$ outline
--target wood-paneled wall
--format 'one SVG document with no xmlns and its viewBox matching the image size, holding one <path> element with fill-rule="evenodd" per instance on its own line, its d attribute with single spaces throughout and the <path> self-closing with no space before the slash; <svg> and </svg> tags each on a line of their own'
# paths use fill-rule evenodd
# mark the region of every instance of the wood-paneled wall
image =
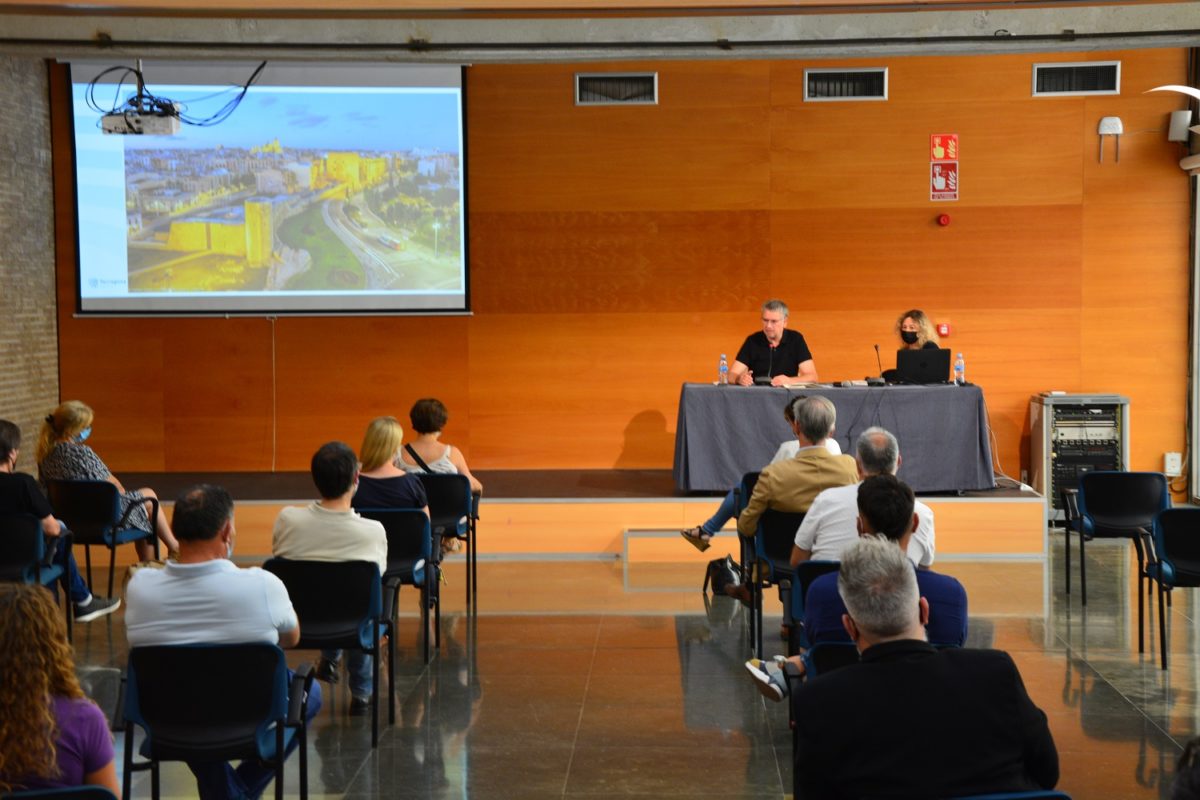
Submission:
<svg viewBox="0 0 1200 800">
<path fill-rule="evenodd" d="M 893 350 L 895 314 L 916 305 L 954 328 L 946 346 L 965 352 L 969 379 L 985 387 L 1001 467 L 1015 477 L 1028 458 L 1028 398 L 1041 390 L 1122 392 L 1132 398 L 1133 467 L 1160 468 L 1163 451 L 1185 449 L 1188 181 L 1165 134 L 1168 113 L 1184 104 L 1172 95 L 1142 93 L 1155 85 L 1185 82 L 1185 51 L 1174 49 L 1090 54 L 1123 62 L 1120 96 L 1031 98 L 1031 64 L 1079 55 L 895 58 L 853 62 L 672 62 L 602 65 L 506 65 L 468 68 L 467 99 L 472 316 L 435 318 L 75 319 L 70 180 L 60 181 L 58 235 L 62 392 L 96 407 L 95 443 L 115 470 L 301 470 L 320 442 L 339 437 L 356 445 L 369 418 L 391 412 L 403 419 L 417 396 L 439 395 L 453 412 L 446 434 L 480 468 L 669 467 L 680 382 L 712 379 L 719 353 L 732 354 L 757 324 L 757 305 L 769 295 L 785 298 L 813 350 L 822 379 L 860 378 L 876 371 L 873 344 Z M 654 69 L 660 74 L 659 106 L 578 108 L 572 102 L 572 75 L 576 71 Z M 803 103 L 805 66 L 888 66 L 890 98 L 885 102 Z M 961 141 L 961 201 L 932 204 L 927 193 L 931 133 L 958 133 Z M 1110 140 L 1099 163 L 1097 120 L 1111 114 L 1125 123 L 1119 164 Z M 69 178 L 69 157 L 60 145 L 55 168 Z"/>
</svg>

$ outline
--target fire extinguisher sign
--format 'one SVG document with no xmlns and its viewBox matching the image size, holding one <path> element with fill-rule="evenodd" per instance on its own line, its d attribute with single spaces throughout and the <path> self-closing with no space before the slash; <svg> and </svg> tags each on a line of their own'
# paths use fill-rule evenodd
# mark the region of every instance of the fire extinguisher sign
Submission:
<svg viewBox="0 0 1200 800">
<path fill-rule="evenodd" d="M 930 138 L 930 201 L 955 201 L 959 199 L 959 143 L 957 134 L 933 134 Z"/>
</svg>

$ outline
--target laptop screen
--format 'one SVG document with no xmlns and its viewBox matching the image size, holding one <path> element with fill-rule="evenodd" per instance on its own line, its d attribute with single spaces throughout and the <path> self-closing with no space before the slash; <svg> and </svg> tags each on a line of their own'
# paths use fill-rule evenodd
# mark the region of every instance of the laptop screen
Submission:
<svg viewBox="0 0 1200 800">
<path fill-rule="evenodd" d="M 919 384 L 944 383 L 949 381 L 951 357 L 951 350 L 946 348 L 931 349 L 901 350 L 897 351 L 897 380 L 902 383 Z"/>
</svg>

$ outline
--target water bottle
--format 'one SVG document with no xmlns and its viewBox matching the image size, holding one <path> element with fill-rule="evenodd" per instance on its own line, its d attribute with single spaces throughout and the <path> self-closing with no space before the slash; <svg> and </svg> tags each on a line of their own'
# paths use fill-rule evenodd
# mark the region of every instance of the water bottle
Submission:
<svg viewBox="0 0 1200 800">
<path fill-rule="evenodd" d="M 962 352 L 959 352 L 955 361 L 953 369 L 954 373 L 954 383 L 959 386 L 966 385 L 965 374 L 965 364 Z"/>
<path fill-rule="evenodd" d="M 727 361 L 726 354 L 721 354 L 719 360 L 717 385 L 728 385 L 728 371 L 729 369 Z"/>
</svg>

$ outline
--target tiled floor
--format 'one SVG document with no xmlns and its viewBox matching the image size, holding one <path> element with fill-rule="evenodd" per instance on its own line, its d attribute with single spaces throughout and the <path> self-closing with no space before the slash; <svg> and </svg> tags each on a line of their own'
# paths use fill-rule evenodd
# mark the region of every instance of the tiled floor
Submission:
<svg viewBox="0 0 1200 800">
<path fill-rule="evenodd" d="M 396 725 L 383 730 L 377 751 L 370 748 L 369 717 L 348 717 L 345 690 L 327 692 L 325 707 L 311 728 L 309 772 L 313 797 L 425 797 L 448 798 L 783 797 L 791 791 L 790 739 L 785 705 L 763 702 L 741 668 L 748 654 L 741 607 L 723 597 L 706 610 L 695 565 L 623 565 L 610 562 L 482 562 L 478 618 L 464 616 L 460 562 L 449 565 L 441 653 L 428 668 L 420 662 L 416 616 L 410 613 L 399 626 Z M 1139 657 L 1131 551 L 1119 543 L 1097 542 L 1088 548 L 1089 605 L 1081 607 L 1077 587 L 1069 603 L 1062 593 L 1062 538 L 1055 535 L 1049 581 L 1043 564 L 944 563 L 938 569 L 961 578 L 971 599 L 971 644 L 1000 647 L 1013 653 L 1034 699 L 1048 713 L 1061 756 L 1063 789 L 1076 798 L 1169 797 L 1171 775 L 1183 742 L 1200 731 L 1197 613 L 1191 591 L 1177 591 L 1171 611 L 1171 669 L 1164 673 L 1157 666 L 1157 617 L 1149 617 L 1146 654 Z M 121 614 L 75 628 L 78 659 L 101 704 L 115 704 L 116 671 L 126 660 L 123 619 Z M 184 766 L 170 763 L 163 768 L 164 797 L 194 797 L 194 782 Z M 213 693 L 237 676 L 213 676 L 212 684 L 189 689 Z M 133 795 L 149 797 L 148 775 L 138 773 Z M 286 777 L 289 796 L 298 789 L 294 756 Z M 311 659 L 314 654 L 296 652 L 292 663 Z M 401 601 L 410 612 L 414 594 Z"/>
</svg>

